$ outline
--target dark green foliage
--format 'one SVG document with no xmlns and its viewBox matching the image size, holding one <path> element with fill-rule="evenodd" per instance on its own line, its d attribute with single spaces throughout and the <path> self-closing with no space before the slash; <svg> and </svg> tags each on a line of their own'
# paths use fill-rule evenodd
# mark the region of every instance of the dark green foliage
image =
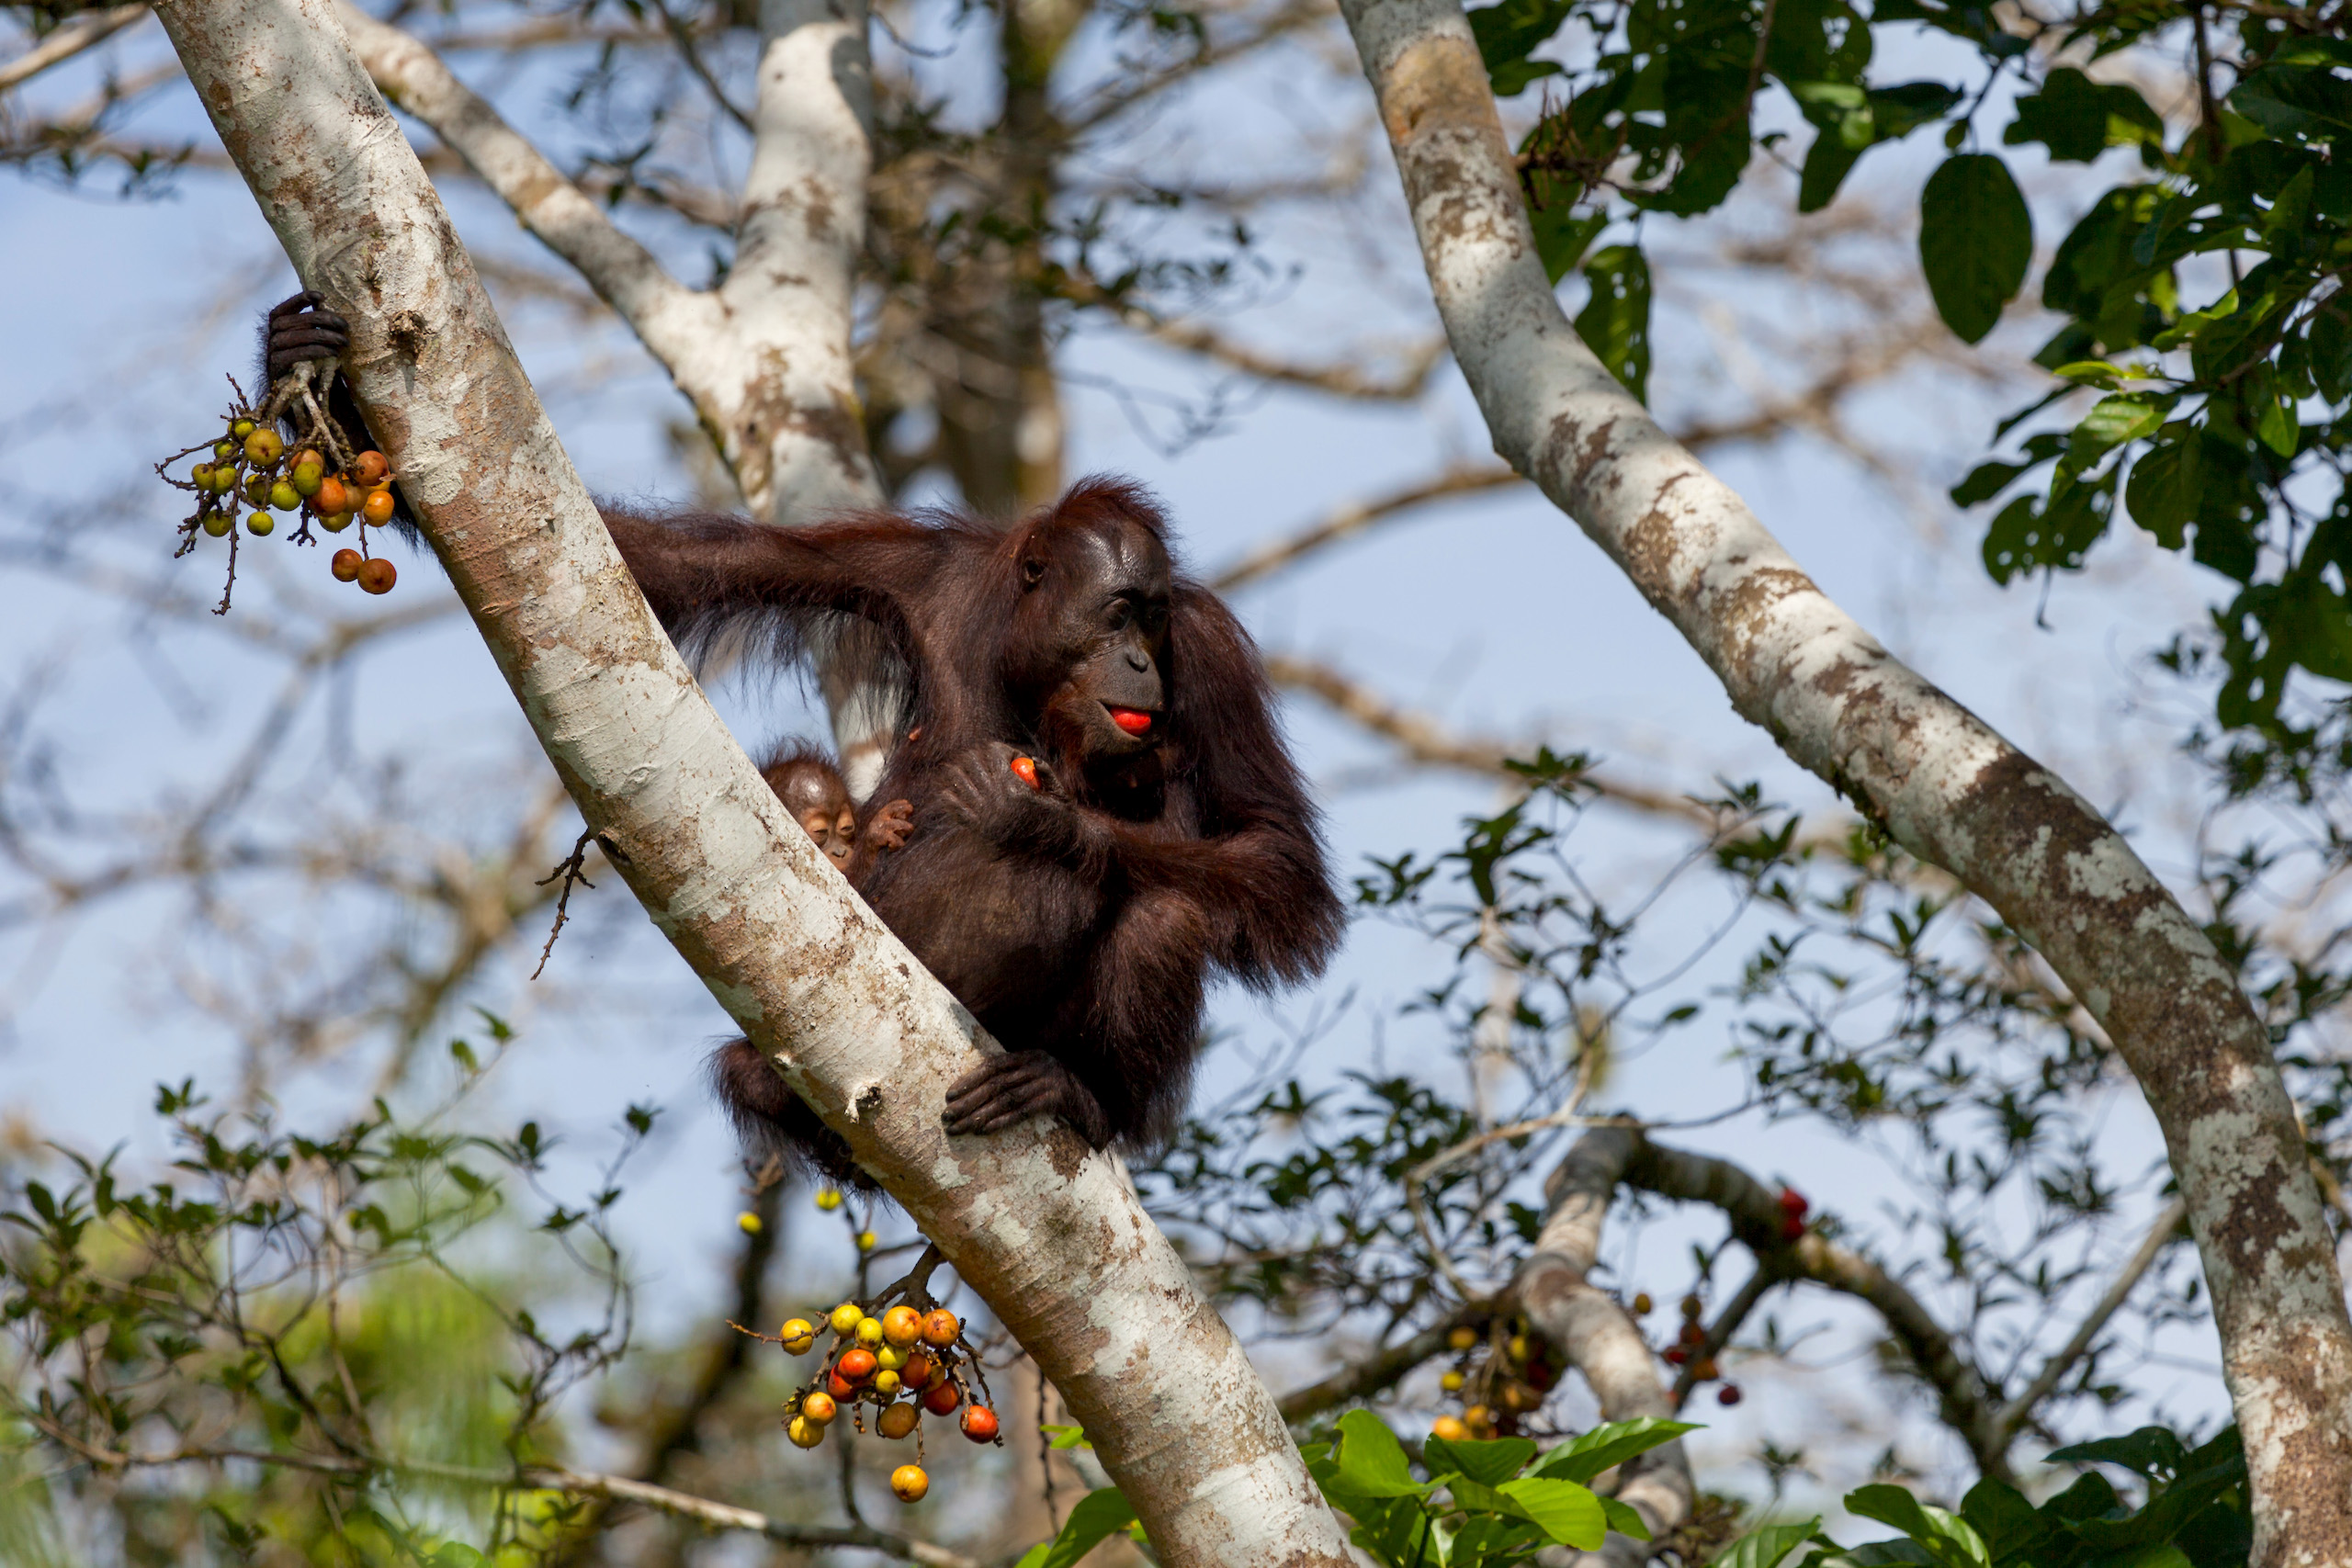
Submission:
<svg viewBox="0 0 2352 1568">
<path fill-rule="evenodd" d="M 117 1175 L 118 1157 L 62 1156 L 73 1178 L 62 1187 L 27 1179 L 0 1199 L 0 1323 L 12 1341 L 11 1379 L 0 1391 L 0 1472 L 26 1450 L 54 1477 L 85 1470 L 123 1487 L 115 1517 L 131 1561 L 193 1560 L 194 1543 L 209 1537 L 244 1555 L 266 1538 L 319 1550 L 317 1561 L 479 1563 L 471 1547 L 445 1540 L 449 1511 L 414 1495 L 444 1493 L 461 1477 L 492 1549 L 514 1545 L 557 1516 L 506 1486 L 516 1466 L 550 1458 L 563 1444 L 551 1407 L 567 1389 L 614 1366 L 628 1345 L 631 1296 L 608 1230 L 622 1165 L 651 1132 L 653 1112 L 632 1106 L 591 1196 L 567 1202 L 545 1191 L 544 1158 L 553 1144 L 528 1122 L 512 1137 L 470 1136 L 444 1126 L 447 1107 L 413 1122 L 396 1120 L 379 1100 L 371 1113 L 322 1138 L 285 1130 L 266 1113 L 218 1114 L 188 1083 L 161 1089 L 156 1104 L 177 1154 L 164 1177 L 132 1190 Z M 501 1269 L 539 1267 L 530 1287 L 458 1266 L 469 1240 L 495 1235 Z M 213 1455 L 280 1455 L 254 1479 L 235 1480 Z M 450 1051 L 469 1089 L 484 1070 L 474 1048 L 457 1041 Z M 146 1485 L 156 1473 L 199 1474 L 209 1477 L 184 1488 Z M 176 1452 L 191 1464 L 145 1468 Z"/>
<path fill-rule="evenodd" d="M 1611 246 L 1587 257 L 1582 270 L 1591 288 L 1589 301 L 1576 318 L 1576 328 L 1585 342 L 1635 398 L 1646 401 L 1651 359 L 1649 331 L 1652 300 L 1649 271 L 1645 258 L 1636 246 Z"/>
<path fill-rule="evenodd" d="M 2077 1445 L 2048 1455 L 2051 1463 L 2119 1465 L 2136 1473 L 2143 1486 L 2142 1505 L 2134 1508 L 2095 1470 L 2037 1506 L 2007 1483 L 1982 1479 L 1969 1492 L 1956 1513 L 1923 1503 L 1904 1487 L 1874 1483 L 1846 1495 L 1848 1512 L 1900 1529 L 1896 1539 L 1846 1550 L 1818 1532 L 1819 1519 L 1758 1529 L 1734 1545 L 1716 1562 L 1742 1568 L 1879 1568 L 1904 1562 L 1936 1568 L 2122 1568 L 2126 1564 L 2171 1564 L 2173 1568 L 2242 1568 L 2248 1559 L 2251 1531 L 2245 1464 L 2234 1427 L 2192 1451 L 2166 1428 L 2145 1427 L 2126 1437 Z M 1815 1549 L 1800 1560 L 1793 1553 L 1809 1541 Z"/>
<path fill-rule="evenodd" d="M 2008 140 L 2043 141 L 2058 158 L 2095 155 L 2099 146 L 2132 142 L 2164 184 L 2124 183 L 2101 196 L 2062 243 L 2042 286 L 2045 305 L 2068 316 L 2061 376 L 2110 393 L 2083 414 L 2061 446 L 2028 453 L 2002 484 L 2055 458 L 2044 490 L 2004 504 L 1987 531 L 1986 561 L 1995 575 L 2078 566 L 2114 514 L 2118 479 L 2124 513 L 2167 549 L 2179 550 L 2236 586 L 2214 617 L 2211 646 L 2222 670 L 2216 716 L 2292 746 L 2298 723 L 2281 713 L 2296 671 L 2338 682 L 2352 678 L 2352 605 L 2343 590 L 2352 551 L 2344 519 L 2347 326 L 2340 280 L 2352 254 L 2352 178 L 2343 149 L 2352 55 L 2341 39 L 2299 37 L 2296 12 L 2234 29 L 2245 61 L 2217 119 L 2168 146 L 2134 94 L 2052 73 L 2041 94 L 2024 101 Z M 2091 28 L 2110 48 L 2143 36 L 2102 13 Z M 1963 505 L 1991 499 L 1989 465 L 1953 492 Z M 2195 306 L 2184 295 L 2202 279 L 2214 296 Z M 2161 6 L 2176 32 L 2192 25 Z"/>
<path fill-rule="evenodd" d="M 2290 744 L 2300 722 L 2280 710 L 2296 674 L 2352 680 L 2352 534 L 2341 519 L 2352 399 L 2352 48 L 2314 0 L 2245 14 L 2200 11 L 2174 0 L 2080 5 L 2043 22 L 2098 56 L 2136 47 L 2236 62 L 2211 73 L 2211 118 L 2174 135 L 2137 87 L 2068 65 L 2039 66 L 2023 28 L 2002 26 L 1986 6 L 1883 0 L 1864 14 L 1840 0 L 1515 0 L 1472 15 L 1498 91 L 1556 81 L 1559 96 L 1520 150 L 1543 255 L 1556 282 L 1613 226 L 1651 212 L 1692 216 L 1724 201 L 1748 165 L 1758 98 L 1783 92 L 1815 133 L 1803 152 L 1796 205 L 1807 212 L 1828 205 L 1868 150 L 1939 122 L 1952 151 L 1919 193 L 1921 271 L 1943 321 L 1965 342 L 1983 340 L 2027 282 L 2034 234 L 2007 149 L 2035 149 L 2061 164 L 2090 164 L 2119 147 L 2137 153 L 2064 238 L 2041 283 L 2042 303 L 2066 319 L 2036 360 L 2077 385 L 2111 394 L 2086 411 L 2046 399 L 2026 414 L 2075 413 L 2063 441 L 2029 440 L 2023 460 L 1982 466 L 1952 493 L 1962 506 L 1988 503 L 2022 480 L 1989 520 L 1983 556 L 1996 581 L 2077 568 L 2120 514 L 2232 583 L 2209 638 L 2223 668 L 2217 716 Z M 1577 323 L 1596 353 L 1638 394 L 1645 389 L 1647 292 L 1635 229 L 1583 263 L 1593 291 Z M 1974 83 L 1871 81 L 1876 30 L 1923 26 L 1970 45 L 1982 63 Z M 2004 75 L 2022 81 L 2004 124 L 1980 123 Z"/>
</svg>

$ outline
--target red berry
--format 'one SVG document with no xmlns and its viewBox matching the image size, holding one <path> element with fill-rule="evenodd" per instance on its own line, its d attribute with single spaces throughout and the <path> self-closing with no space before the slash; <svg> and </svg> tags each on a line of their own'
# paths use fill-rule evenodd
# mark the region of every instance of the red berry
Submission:
<svg viewBox="0 0 2352 1568">
<path fill-rule="evenodd" d="M 961 1401 L 961 1396 L 954 1382 L 944 1379 L 922 1393 L 922 1402 L 925 1409 L 934 1415 L 944 1416 L 955 1411 Z"/>
<path fill-rule="evenodd" d="M 384 479 L 390 472 L 388 461 L 380 452 L 370 450 L 358 455 L 349 471 L 362 489 L 371 488 Z"/>
<path fill-rule="evenodd" d="M 356 576 L 359 586 L 367 592 L 379 595 L 389 592 L 397 581 L 397 572 L 393 563 L 385 558 L 378 557 L 364 561 L 358 569 Z"/>
<path fill-rule="evenodd" d="M 1670 1364 L 1678 1366 L 1684 1364 L 1689 1359 L 1690 1351 L 1679 1345 L 1668 1348 L 1663 1353 L 1663 1359 Z"/>
<path fill-rule="evenodd" d="M 853 1399 L 857 1392 L 856 1386 L 842 1376 L 838 1371 L 829 1371 L 826 1375 L 827 1390 L 836 1400 L 844 1401 Z"/>
<path fill-rule="evenodd" d="M 1725 1383 L 1718 1391 L 1716 1397 L 1720 1405 L 1730 1406 L 1738 1404 L 1743 1397 L 1742 1392 L 1736 1384 Z"/>
<path fill-rule="evenodd" d="M 1785 1187 L 1778 1193 L 1778 1201 L 1781 1209 L 1789 1214 L 1802 1218 L 1809 1210 L 1809 1201 L 1793 1189 Z"/>
<path fill-rule="evenodd" d="M 338 581 L 347 582 L 356 581 L 364 560 L 357 550 L 345 547 L 334 552 L 331 559 L 331 573 Z"/>
<path fill-rule="evenodd" d="M 862 1347 L 848 1349 L 840 1358 L 836 1367 L 840 1374 L 853 1383 L 862 1383 L 873 1376 L 878 1366 L 877 1359 L 873 1352 Z"/>
<path fill-rule="evenodd" d="M 1784 1215 L 1781 1229 L 1781 1238 L 1783 1242 L 1792 1243 L 1801 1238 L 1805 1233 L 1806 1227 L 1804 1220 L 1793 1213 Z"/>
<path fill-rule="evenodd" d="M 1036 764 L 1033 758 L 1026 756 L 1015 756 L 1011 762 L 1011 771 L 1034 790 L 1040 787 Z"/>
<path fill-rule="evenodd" d="M 988 1443 L 996 1439 L 999 1430 L 999 1423 L 995 1413 L 988 1406 L 975 1404 L 967 1408 L 960 1423 L 963 1434 L 974 1443 Z"/>
</svg>

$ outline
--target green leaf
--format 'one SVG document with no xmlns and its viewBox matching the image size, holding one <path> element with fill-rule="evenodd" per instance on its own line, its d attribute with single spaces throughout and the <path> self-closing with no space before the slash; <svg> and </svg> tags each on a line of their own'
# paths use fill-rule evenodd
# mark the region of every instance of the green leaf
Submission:
<svg viewBox="0 0 2352 1568">
<path fill-rule="evenodd" d="M 1971 507 L 1990 500 L 2019 476 L 2035 465 L 2029 462 L 1989 461 L 1979 465 L 1948 492 L 1954 504 L 1962 508 Z"/>
<path fill-rule="evenodd" d="M 1555 35 L 1572 9 L 1572 0 L 1505 0 L 1500 4 L 1470 11 L 1466 15 L 1498 97 L 1510 96 L 1539 78 L 1562 73 L 1558 63 L 1530 61 L 1530 53 Z"/>
<path fill-rule="evenodd" d="M 1819 1531 L 1821 1521 L 1818 1516 L 1802 1522 L 1765 1526 L 1746 1534 L 1712 1560 L 1712 1568 L 1778 1568 L 1778 1563 Z"/>
<path fill-rule="evenodd" d="M 1548 1451 L 1530 1472 L 1531 1476 L 1561 1478 L 1587 1484 L 1607 1470 L 1698 1428 L 1699 1425 L 1644 1416 L 1634 1420 L 1599 1426 Z"/>
<path fill-rule="evenodd" d="M 2115 1463 L 2147 1478 L 2177 1473 L 2187 1458 L 2187 1451 L 2177 1436 L 2166 1427 L 2144 1427 L 2124 1436 L 2080 1443 L 2048 1453 L 2046 1462 L 2056 1464 Z"/>
<path fill-rule="evenodd" d="M 1815 211 L 1827 205 L 1860 156 L 1870 147 L 1902 138 L 1923 124 L 1943 117 L 1962 96 L 1958 89 L 1936 82 L 1921 81 L 1867 90 L 1853 83 L 1832 81 L 1792 83 L 1789 89 L 1809 122 L 1821 129 L 1808 151 L 1801 177 L 1798 205 L 1801 212 Z"/>
<path fill-rule="evenodd" d="M 2074 472 L 2086 471 L 2118 446 L 2153 434 L 2161 425 L 2175 400 L 2167 395 L 2133 392 L 2112 394 L 2100 400 L 2070 434 L 2066 463 Z"/>
<path fill-rule="evenodd" d="M 1905 1538 L 1885 1541 L 1867 1543 L 1844 1551 L 1820 1553 L 1806 1559 L 1804 1568 L 1935 1568 L 1938 1560 L 1923 1546 Z"/>
<path fill-rule="evenodd" d="M 2051 1532 L 2051 1527 L 2018 1490 L 2000 1481 L 1987 1477 L 1979 1481 L 1962 1499 L 1961 1514 L 1980 1534 L 1996 1562 L 2015 1563 Z"/>
<path fill-rule="evenodd" d="M 2177 551 L 2185 546 L 2187 524 L 2196 515 L 2202 476 L 2200 459 L 2202 438 L 2191 430 L 2177 440 L 2159 444 L 2139 457 L 2133 464 L 2125 489 L 2126 505 L 2134 522 L 2167 549 Z"/>
<path fill-rule="evenodd" d="M 1344 1415 L 1338 1425 L 1340 1439 L 1335 1450 L 1338 1485 L 1360 1496 L 1377 1498 L 1425 1495 L 1430 1486 L 1412 1480 L 1407 1456 L 1396 1437 L 1385 1422 L 1369 1411 L 1358 1408 Z"/>
<path fill-rule="evenodd" d="M 1056 1538 L 1030 1548 L 1019 1560 L 1016 1568 L 1071 1568 L 1101 1541 L 1136 1519 L 1135 1508 L 1115 1486 L 1093 1491 L 1075 1506 Z"/>
<path fill-rule="evenodd" d="M 1589 299 L 1574 322 L 1582 340 L 1638 400 L 1646 401 L 1646 380 L 1652 365 L 1649 334 L 1651 284 L 1645 257 L 1636 245 L 1610 246 L 1589 256 L 1582 270 L 1590 287 Z"/>
<path fill-rule="evenodd" d="M 2127 374 L 2121 367 L 2104 360 L 2086 360 L 2062 364 L 2052 372 L 2056 376 L 2080 384 L 2096 386 L 2111 390 Z"/>
<path fill-rule="evenodd" d="M 2126 186 L 2106 192 L 2061 243 L 2043 280 L 2043 302 L 2050 309 L 2086 319 L 2100 316 L 2108 292 L 2135 271 L 2131 246 L 2155 186 Z"/>
<path fill-rule="evenodd" d="M 2274 136 L 2324 138 L 2352 128 L 2352 84 L 2335 76 L 2327 66 L 2271 66 L 2252 71 L 2229 96 L 2228 106 Z"/>
<path fill-rule="evenodd" d="M 2312 373 L 2322 395 L 2331 402 L 2342 402 L 2352 396 L 2352 299 L 2340 291 L 2317 307 L 2306 336 Z"/>
<path fill-rule="evenodd" d="M 1539 1477 L 1524 1477 L 1505 1483 L 1495 1490 L 1514 1501 L 1554 1541 L 1584 1551 L 1598 1550 L 1607 1533 L 1607 1520 L 1599 1500 L 1588 1487 L 1571 1481 Z"/>
<path fill-rule="evenodd" d="M 1424 1444 L 1424 1461 L 1434 1478 L 1445 1473 L 1460 1474 L 1491 1487 L 1518 1474 L 1538 1450 L 1533 1440 L 1522 1438 L 1453 1440 L 1431 1437 Z"/>
<path fill-rule="evenodd" d="M 2025 201 L 2005 163 L 1998 156 L 1978 153 L 1952 155 L 1929 177 L 1922 195 L 1920 252 L 1927 282 L 1940 315 L 1955 334 L 1972 344 L 1986 336 L 2022 284 L 2031 257 L 2031 223 Z"/>
<path fill-rule="evenodd" d="M 1959 1516 L 1919 1502 L 1910 1492 L 1897 1485 L 1880 1483 L 1859 1488 L 1843 1498 L 1847 1509 L 1858 1516 L 1894 1526 L 1947 1568 L 1992 1568 L 1990 1553 L 1978 1531 Z"/>
<path fill-rule="evenodd" d="M 2096 85 L 2077 68 L 2062 67 L 2050 72 L 2040 92 L 2018 99 L 2018 118 L 2003 132 L 2005 144 L 2043 143 L 2054 161 L 2087 163 L 2096 159 L 2109 145 L 2163 141 L 2163 123 L 2138 91 L 2127 85 Z"/>
<path fill-rule="evenodd" d="M 1848 146 L 1840 136 L 1826 130 L 1816 136 L 1808 150 L 1802 169 L 1797 206 L 1800 212 L 1808 213 L 1823 209 L 1833 200 L 1843 181 L 1859 160 L 1862 150 Z"/>
<path fill-rule="evenodd" d="M 1635 1508 L 1612 1497 L 1596 1495 L 1610 1529 L 1635 1540 L 1646 1542 L 1653 1539 L 1646 1520 Z"/>
<path fill-rule="evenodd" d="M 1539 253 L 1550 282 L 1555 285 L 1581 261 L 1589 245 L 1610 220 L 1606 210 L 1578 214 L 1572 203 L 1563 199 L 1556 199 L 1530 212 Z"/>
</svg>

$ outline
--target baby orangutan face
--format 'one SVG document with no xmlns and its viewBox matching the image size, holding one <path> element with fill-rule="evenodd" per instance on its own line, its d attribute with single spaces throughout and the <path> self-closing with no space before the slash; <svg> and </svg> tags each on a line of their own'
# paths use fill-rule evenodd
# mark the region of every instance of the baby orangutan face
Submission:
<svg viewBox="0 0 2352 1568">
<path fill-rule="evenodd" d="M 773 760 L 763 771 L 767 782 L 817 846 L 828 855 L 837 868 L 847 871 L 855 847 L 857 826 L 855 812 L 842 776 L 830 759 L 807 749 L 796 748 Z"/>
<path fill-rule="evenodd" d="M 854 848 L 856 825 L 854 810 L 844 802 L 837 811 L 829 812 L 823 806 L 812 807 L 798 812 L 798 820 L 812 840 L 829 857 L 838 868 L 846 870 Z"/>
</svg>

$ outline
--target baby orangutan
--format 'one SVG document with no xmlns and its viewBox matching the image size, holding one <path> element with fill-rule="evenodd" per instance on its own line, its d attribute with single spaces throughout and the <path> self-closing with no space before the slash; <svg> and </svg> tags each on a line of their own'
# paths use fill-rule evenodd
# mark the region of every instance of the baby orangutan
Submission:
<svg viewBox="0 0 2352 1568">
<path fill-rule="evenodd" d="M 911 829 L 911 803 L 899 798 L 873 809 L 862 824 L 834 759 L 805 740 L 783 743 L 763 766 L 763 777 L 819 848 L 845 876 L 871 863 L 881 851 L 900 849 Z M 772 1147 L 781 1134 L 781 1146 L 773 1149 L 801 1164 L 813 1165 L 832 1179 L 872 1190 L 873 1179 L 849 1161 L 845 1145 L 794 1097 L 748 1039 L 739 1037 L 721 1045 L 710 1057 L 707 1070 L 716 1091 L 751 1148 Z"/>
<path fill-rule="evenodd" d="M 808 742 L 788 742 L 763 766 L 763 776 L 809 837 L 844 874 L 849 874 L 859 842 L 869 843 L 874 851 L 897 849 L 904 843 L 911 824 L 911 806 L 907 800 L 894 800 L 875 809 L 862 828 L 841 773 L 831 758 Z"/>
</svg>

